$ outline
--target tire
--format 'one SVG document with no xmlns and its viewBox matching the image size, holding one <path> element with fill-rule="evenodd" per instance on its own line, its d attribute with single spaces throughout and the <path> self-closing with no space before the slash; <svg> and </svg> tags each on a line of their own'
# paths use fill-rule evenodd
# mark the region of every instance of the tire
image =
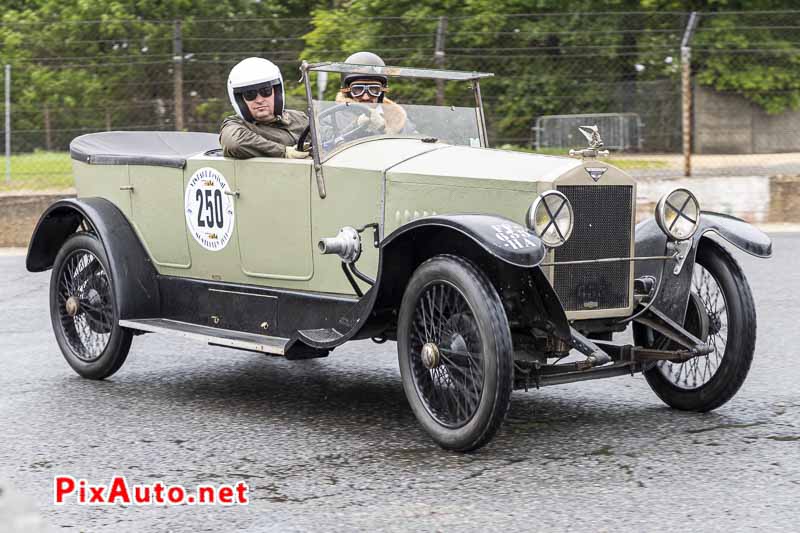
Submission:
<svg viewBox="0 0 800 533">
<path fill-rule="evenodd" d="M 706 412 L 720 407 L 733 397 L 746 379 L 753 358 L 756 335 L 756 313 L 751 291 L 740 266 L 727 250 L 711 240 L 703 239 L 697 254 L 692 283 L 692 296 L 685 326 L 691 332 L 710 344 L 713 350 L 710 354 L 679 363 L 660 361 L 644 372 L 646 380 L 658 397 L 668 405 L 679 410 Z M 665 345 L 663 338 L 640 326 L 636 331 L 637 342 L 643 338 L 655 339 L 655 344 Z M 692 305 L 704 305 L 708 321 L 698 319 L 699 313 L 692 309 Z"/>
<path fill-rule="evenodd" d="M 80 232 L 69 237 L 56 256 L 52 272 L 50 287 L 50 306 L 51 320 L 57 343 L 68 364 L 81 376 L 90 379 L 103 379 L 115 373 L 124 363 L 130 348 L 132 333 L 118 325 L 118 311 L 107 257 L 99 239 L 90 233 Z"/>
<path fill-rule="evenodd" d="M 471 263 L 459 257 L 441 254 L 425 262 L 416 269 L 408 284 L 403 297 L 398 318 L 398 357 L 404 391 L 414 414 L 433 440 L 446 449 L 466 452 L 480 448 L 491 440 L 503 422 L 509 407 L 513 384 L 513 351 L 510 331 L 506 315 L 496 290 L 484 273 Z"/>
</svg>

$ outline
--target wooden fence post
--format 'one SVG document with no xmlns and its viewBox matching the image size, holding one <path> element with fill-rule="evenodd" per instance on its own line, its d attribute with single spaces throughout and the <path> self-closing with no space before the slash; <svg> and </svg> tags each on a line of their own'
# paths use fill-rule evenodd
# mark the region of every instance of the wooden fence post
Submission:
<svg viewBox="0 0 800 533">
<path fill-rule="evenodd" d="M 684 164 L 684 175 L 690 177 L 692 172 L 691 167 L 692 137 L 692 94 L 691 71 L 691 40 L 697 25 L 697 12 L 692 12 L 686 27 L 681 45 L 681 82 L 682 104 L 682 145 Z"/>
<path fill-rule="evenodd" d="M 182 37 L 181 20 L 174 21 L 173 50 L 174 93 L 174 116 L 175 128 L 178 132 L 184 129 L 183 96 L 183 60 Z"/>
</svg>

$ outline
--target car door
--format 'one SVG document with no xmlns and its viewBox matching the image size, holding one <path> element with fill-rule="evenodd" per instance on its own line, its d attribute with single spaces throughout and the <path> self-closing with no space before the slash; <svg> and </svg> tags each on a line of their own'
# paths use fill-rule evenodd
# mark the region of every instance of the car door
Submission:
<svg viewBox="0 0 800 533">
<path fill-rule="evenodd" d="M 255 158 L 235 161 L 237 191 L 236 204 L 236 220 L 242 272 L 256 283 L 260 279 L 274 286 L 304 288 L 312 277 L 314 272 L 311 235 L 311 210 L 310 203 L 312 172 L 312 160 L 293 160 L 277 158 Z"/>
<path fill-rule="evenodd" d="M 131 208 L 131 216 L 133 224 L 151 258 L 160 270 L 181 275 L 192 266 L 182 206 L 184 193 L 183 171 L 179 169 L 152 165 L 128 165 L 129 183 L 128 189 Z"/>
</svg>

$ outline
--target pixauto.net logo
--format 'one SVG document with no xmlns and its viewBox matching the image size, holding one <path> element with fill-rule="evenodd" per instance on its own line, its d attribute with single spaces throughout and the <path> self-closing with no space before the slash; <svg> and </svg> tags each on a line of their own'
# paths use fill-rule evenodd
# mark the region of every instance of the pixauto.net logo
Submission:
<svg viewBox="0 0 800 533">
<path fill-rule="evenodd" d="M 249 487 L 243 480 L 233 484 L 201 484 L 191 490 L 179 484 L 168 485 L 160 481 L 147 484 L 129 484 L 124 476 L 115 474 L 107 484 L 92 484 L 84 479 L 77 479 L 68 475 L 54 476 L 54 505 L 61 505 L 70 502 L 82 505 L 113 505 L 117 504 L 132 505 L 245 505 L 249 503 L 248 495 Z"/>
</svg>

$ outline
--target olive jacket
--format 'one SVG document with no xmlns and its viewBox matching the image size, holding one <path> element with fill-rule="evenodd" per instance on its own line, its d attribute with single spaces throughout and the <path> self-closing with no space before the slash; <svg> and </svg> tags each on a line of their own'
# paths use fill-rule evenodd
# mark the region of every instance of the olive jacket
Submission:
<svg viewBox="0 0 800 533">
<path fill-rule="evenodd" d="M 221 126 L 220 141 L 225 156 L 235 158 L 270 157 L 285 157 L 286 146 L 296 145 L 301 134 L 310 123 L 305 113 L 293 110 L 285 110 L 282 116 L 267 122 L 255 123 L 248 122 L 236 115 L 232 115 L 224 119 Z"/>
</svg>

